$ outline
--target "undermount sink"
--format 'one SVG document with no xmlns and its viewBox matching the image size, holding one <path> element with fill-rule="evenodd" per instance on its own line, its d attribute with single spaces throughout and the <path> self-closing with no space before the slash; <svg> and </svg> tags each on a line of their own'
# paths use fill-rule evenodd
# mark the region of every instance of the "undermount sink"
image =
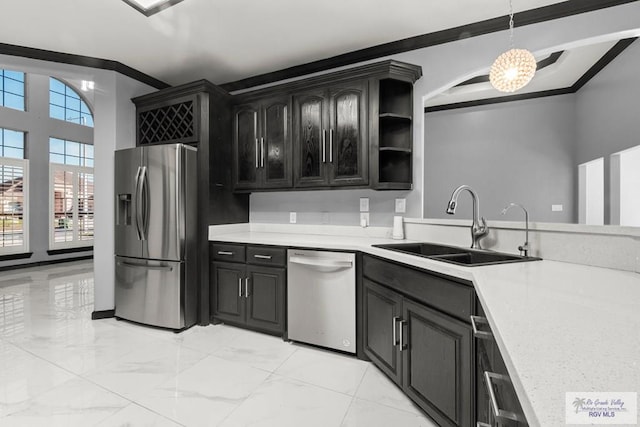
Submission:
<svg viewBox="0 0 640 427">
<path fill-rule="evenodd" d="M 484 250 L 477 250 L 437 244 L 427 243 L 404 243 L 400 244 L 387 244 L 373 245 L 375 247 L 416 255 L 435 260 L 466 266 L 475 266 L 490 265 L 540 260 L 541 258 L 509 254 Z"/>
</svg>

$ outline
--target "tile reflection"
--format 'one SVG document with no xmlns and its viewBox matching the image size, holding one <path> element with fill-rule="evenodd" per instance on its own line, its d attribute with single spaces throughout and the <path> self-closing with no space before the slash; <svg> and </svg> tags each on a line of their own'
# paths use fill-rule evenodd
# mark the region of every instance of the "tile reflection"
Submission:
<svg viewBox="0 0 640 427">
<path fill-rule="evenodd" d="M 389 425 L 389 420 L 398 419 L 412 426 L 432 426 L 431 422 L 401 393 L 371 365 L 354 358 L 285 342 L 280 338 L 223 325 L 196 326 L 179 334 L 113 319 L 91 320 L 94 297 L 94 280 L 91 260 L 3 273 L 0 283 L 0 426 L 92 426 L 154 425 L 221 426 L 259 425 L 269 427 L 320 425 L 324 427 Z"/>
</svg>

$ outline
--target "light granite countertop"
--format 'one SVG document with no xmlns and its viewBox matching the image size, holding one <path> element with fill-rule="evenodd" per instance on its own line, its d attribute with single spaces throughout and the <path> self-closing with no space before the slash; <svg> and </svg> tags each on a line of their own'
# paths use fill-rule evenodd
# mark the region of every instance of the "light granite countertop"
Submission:
<svg viewBox="0 0 640 427">
<path fill-rule="evenodd" d="M 557 426 L 565 424 L 565 392 L 640 392 L 640 275 L 636 273 L 553 261 L 540 261 L 477 267 L 464 267 L 373 247 L 374 244 L 400 242 L 385 237 L 382 233 L 374 233 L 370 236 L 316 234 L 278 231 L 275 227 L 272 232 L 212 227 L 208 239 L 231 242 L 359 251 L 420 268 L 472 281 L 492 329 L 530 426 Z"/>
</svg>

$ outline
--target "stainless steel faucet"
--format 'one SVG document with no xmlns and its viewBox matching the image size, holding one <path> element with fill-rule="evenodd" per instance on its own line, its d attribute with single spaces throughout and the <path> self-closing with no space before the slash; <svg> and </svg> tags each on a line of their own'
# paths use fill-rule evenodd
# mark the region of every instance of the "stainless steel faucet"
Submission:
<svg viewBox="0 0 640 427">
<path fill-rule="evenodd" d="M 471 195 L 473 203 L 473 220 L 471 228 L 472 243 L 471 248 L 477 249 L 481 249 L 480 240 L 488 234 L 489 230 L 484 217 L 481 217 L 482 225 L 478 222 L 479 214 L 479 199 L 475 191 L 467 185 L 462 185 L 455 189 L 448 204 L 446 212 L 452 215 L 454 214 L 457 206 L 457 200 L 460 194 L 463 190 L 467 190 Z"/>
<path fill-rule="evenodd" d="M 511 203 L 505 207 L 502 211 L 502 215 L 505 215 L 508 210 L 513 207 L 517 207 L 521 208 L 524 212 L 525 216 L 525 229 L 526 235 L 524 244 L 518 247 L 519 252 L 520 250 L 520 255 L 528 256 L 530 247 L 529 246 L 529 220 L 528 211 L 521 205 L 517 203 Z"/>
</svg>

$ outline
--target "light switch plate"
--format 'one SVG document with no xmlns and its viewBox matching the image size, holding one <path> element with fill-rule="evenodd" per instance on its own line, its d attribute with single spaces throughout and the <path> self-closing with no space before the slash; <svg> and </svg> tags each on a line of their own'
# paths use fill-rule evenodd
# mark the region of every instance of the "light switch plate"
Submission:
<svg viewBox="0 0 640 427">
<path fill-rule="evenodd" d="M 551 207 L 552 212 L 562 212 L 563 210 L 563 205 L 561 204 L 553 204 Z"/>
<path fill-rule="evenodd" d="M 290 212 L 290 216 L 289 221 L 290 223 L 295 224 L 297 221 L 297 216 L 296 212 Z"/>
<path fill-rule="evenodd" d="M 398 213 L 405 213 L 406 211 L 406 199 L 404 198 L 397 198 L 399 199 L 395 199 L 395 212 Z"/>
<path fill-rule="evenodd" d="M 369 198 L 360 198 L 360 212 L 368 212 L 369 210 Z"/>
</svg>

